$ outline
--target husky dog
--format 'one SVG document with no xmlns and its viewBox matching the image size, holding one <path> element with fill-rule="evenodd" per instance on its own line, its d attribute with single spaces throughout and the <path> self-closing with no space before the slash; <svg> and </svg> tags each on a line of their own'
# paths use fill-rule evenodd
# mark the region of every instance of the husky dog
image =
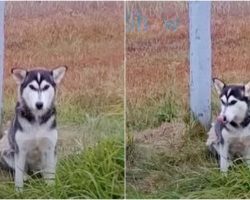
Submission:
<svg viewBox="0 0 250 200">
<path fill-rule="evenodd" d="M 240 156 L 250 165 L 250 82 L 245 85 L 228 85 L 219 79 L 215 78 L 214 77 L 213 82 L 216 90 L 219 95 L 221 103 L 221 108 L 220 113 L 215 123 L 212 127 L 208 133 L 209 137 L 207 141 L 207 145 L 214 148 L 219 155 L 220 161 L 220 170 L 223 172 L 227 172 L 228 168 L 232 161 L 233 154 Z"/>
<path fill-rule="evenodd" d="M 1 139 L 0 144 L 4 144 L 5 148 L 2 152 L 1 162 L 13 170 L 15 175 L 14 178 L 16 190 L 19 190 L 23 188 L 23 183 L 26 178 L 28 170 L 41 172 L 46 182 L 53 183 L 55 178 L 56 158 L 57 131 L 56 126 L 56 113 L 55 104 L 56 90 L 58 85 L 62 79 L 67 69 L 67 66 L 61 66 L 50 71 L 42 69 L 30 70 L 30 71 L 19 68 L 13 68 L 11 72 L 18 86 L 18 99 L 15 110 L 15 115 L 7 134 Z"/>
</svg>

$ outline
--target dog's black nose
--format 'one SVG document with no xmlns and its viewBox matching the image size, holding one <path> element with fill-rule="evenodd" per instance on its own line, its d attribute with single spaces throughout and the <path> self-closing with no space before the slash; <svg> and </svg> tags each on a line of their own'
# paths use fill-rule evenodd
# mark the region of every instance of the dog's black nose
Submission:
<svg viewBox="0 0 250 200">
<path fill-rule="evenodd" d="M 226 116 L 223 116 L 223 122 L 227 122 L 227 120 Z"/>
<path fill-rule="evenodd" d="M 43 103 L 41 102 L 37 102 L 36 104 L 36 108 L 39 110 L 41 110 L 43 107 Z"/>
</svg>

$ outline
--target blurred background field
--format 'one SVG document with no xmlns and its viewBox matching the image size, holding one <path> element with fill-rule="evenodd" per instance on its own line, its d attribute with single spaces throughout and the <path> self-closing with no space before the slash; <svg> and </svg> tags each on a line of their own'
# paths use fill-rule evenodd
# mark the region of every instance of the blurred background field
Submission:
<svg viewBox="0 0 250 200">
<path fill-rule="evenodd" d="M 146 127 L 154 126 L 149 118 L 145 115 L 138 120 L 133 120 L 134 113 L 141 113 L 136 111 L 142 107 L 150 107 L 150 105 L 159 105 L 161 100 L 166 98 L 170 92 L 177 96 L 174 101 L 185 106 L 188 104 L 188 82 L 189 76 L 188 43 L 188 2 L 127 2 L 127 10 L 133 11 L 140 10 L 143 16 L 146 16 L 148 20 L 148 30 L 139 32 L 136 31 L 127 33 L 127 41 L 126 45 L 127 51 L 127 64 L 126 68 L 127 72 L 127 102 L 128 108 L 127 125 L 133 129 L 142 129 Z M 248 64 L 250 58 L 247 53 L 250 47 L 248 43 L 249 39 L 249 20 L 250 15 L 249 6 L 249 2 L 240 3 L 234 2 L 213 2 L 212 7 L 212 60 L 213 76 L 217 76 L 227 81 L 244 82 L 249 80 L 249 72 Z M 175 31 L 166 30 L 162 19 L 179 19 L 179 25 Z"/>
<path fill-rule="evenodd" d="M 59 99 L 59 103 L 65 103 L 64 108 L 67 106 L 69 111 L 74 110 L 74 114 L 80 118 L 78 119 L 73 116 L 65 119 L 63 121 L 75 123 L 84 122 L 86 113 L 93 115 L 110 112 L 118 105 L 122 108 L 123 98 L 123 37 L 124 33 L 123 20 L 123 3 L 115 2 L 111 3 L 105 2 L 10 2 L 6 4 L 5 33 L 6 42 L 5 45 L 5 98 L 12 97 L 16 92 L 16 86 L 10 75 L 10 70 L 13 66 L 30 68 L 42 66 L 40 67 L 52 68 L 59 65 L 67 65 L 69 68 L 63 83 L 60 88 Z M 115 111 L 120 112 L 118 107 Z M 63 117 L 64 112 L 59 116 Z M 5 103 L 10 103 L 7 99 Z"/>
<path fill-rule="evenodd" d="M 205 130 L 189 117 L 189 89 L 188 85 L 189 77 L 189 57 L 188 2 L 127 2 L 127 13 L 134 13 L 135 28 L 138 24 L 136 12 L 147 19 L 147 31 L 142 28 L 139 32 L 135 29 L 126 33 L 127 40 L 126 45 L 126 101 L 127 107 L 126 111 L 127 139 L 127 189 L 128 197 L 149 198 L 236 198 L 249 197 L 250 193 L 246 190 L 250 183 L 242 174 L 249 173 L 249 170 L 243 167 L 232 172 L 229 178 L 221 177 L 218 171 L 216 160 L 207 153 L 205 145 L 206 136 Z M 250 2 L 212 2 L 212 17 L 211 21 L 212 39 L 212 67 L 213 75 L 231 83 L 245 83 L 250 81 L 250 57 L 249 53 L 250 49 Z M 219 103 L 217 95 L 213 92 L 212 106 L 214 114 L 218 113 Z M 163 20 L 179 22 L 175 31 L 166 28 Z M 126 21 L 131 24 L 132 17 Z"/>
<path fill-rule="evenodd" d="M 31 69 L 35 67 L 42 67 L 50 69 L 60 65 L 68 65 L 68 70 L 62 84 L 59 87 L 57 102 L 59 137 L 59 152 L 60 162 L 67 163 L 58 169 L 61 169 L 70 164 L 67 155 L 82 154 L 81 160 L 74 162 L 83 165 L 92 162 L 92 172 L 85 166 L 71 166 L 73 171 L 65 171 L 59 170 L 59 176 L 70 177 L 71 182 L 64 179 L 59 179 L 56 190 L 65 190 L 64 194 L 56 192 L 49 193 L 55 189 L 46 187 L 43 192 L 30 184 L 27 190 L 33 193 L 32 197 L 57 198 L 121 198 L 123 194 L 123 133 L 124 125 L 123 108 L 124 40 L 124 12 L 123 2 L 39 2 L 7 2 L 5 12 L 5 54 L 4 59 L 5 65 L 4 76 L 4 124 L 12 118 L 15 106 L 17 89 L 10 73 L 12 67 L 21 67 Z M 89 156 L 90 148 L 96 149 L 104 148 L 112 157 L 108 158 L 106 154 L 101 154 L 102 158 L 93 160 Z M 11 184 L 0 192 L 0 197 L 8 198 L 13 193 Z M 28 191 L 21 198 L 31 197 Z M 48 190 L 49 196 L 41 195 Z M 117 148 L 112 155 L 113 145 Z M 103 186 L 110 183 L 110 187 Z M 99 188 L 93 188 L 91 184 Z M 14 195 L 10 197 L 19 197 Z"/>
</svg>

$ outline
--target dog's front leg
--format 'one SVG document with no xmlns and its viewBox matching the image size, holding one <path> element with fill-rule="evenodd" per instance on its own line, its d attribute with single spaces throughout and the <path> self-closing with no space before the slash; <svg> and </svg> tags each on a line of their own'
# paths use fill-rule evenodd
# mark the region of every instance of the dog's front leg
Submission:
<svg viewBox="0 0 250 200">
<path fill-rule="evenodd" d="M 15 185 L 16 191 L 22 191 L 23 187 L 24 178 L 25 168 L 26 156 L 26 152 L 22 151 L 18 151 L 20 152 L 15 153 Z"/>
<path fill-rule="evenodd" d="M 221 143 L 220 146 L 220 171 L 226 173 L 228 170 L 229 164 L 229 160 L 227 159 L 229 159 L 228 155 L 229 151 L 229 146 L 227 142 L 226 142 L 222 145 Z"/>
<path fill-rule="evenodd" d="M 43 172 L 43 176 L 45 180 L 48 184 L 54 184 L 55 180 L 56 163 L 55 147 L 53 148 L 51 147 L 47 149 L 49 150 L 45 150 L 43 154 L 43 162 L 45 167 Z"/>
</svg>

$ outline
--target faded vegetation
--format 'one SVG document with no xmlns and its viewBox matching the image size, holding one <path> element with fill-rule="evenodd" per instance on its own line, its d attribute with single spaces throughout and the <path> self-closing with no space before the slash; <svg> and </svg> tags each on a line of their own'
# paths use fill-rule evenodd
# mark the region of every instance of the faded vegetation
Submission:
<svg viewBox="0 0 250 200">
<path fill-rule="evenodd" d="M 221 176 L 215 158 L 210 156 L 206 150 L 205 143 L 206 137 L 205 132 L 196 122 L 189 118 L 188 106 L 189 102 L 189 91 L 188 87 L 189 75 L 189 61 L 188 2 L 127 2 L 128 8 L 133 11 L 139 10 L 142 15 L 147 17 L 148 21 L 147 31 L 133 32 L 128 32 L 126 45 L 127 55 L 126 75 L 127 79 L 127 144 L 127 197 L 142 198 L 249 198 L 249 169 L 242 165 L 235 167 L 230 172 L 228 177 Z M 250 49 L 250 37 L 249 30 L 250 6 L 249 2 L 212 2 L 212 63 L 213 75 L 223 79 L 227 82 L 245 82 L 250 81 L 250 74 L 249 67 L 250 57 L 248 53 Z M 172 20 L 179 19 L 179 24 L 176 31 L 166 30 L 163 19 Z M 217 96 L 213 94 L 213 113 L 218 113 L 218 103 Z"/>
<path fill-rule="evenodd" d="M 5 198 L 83 198 L 122 198 L 123 194 L 123 144 L 123 128 L 124 124 L 123 117 L 123 71 L 124 43 L 123 2 L 43 2 L 6 2 L 5 18 L 5 54 L 4 59 L 5 63 L 4 94 L 4 123 L 10 120 L 13 114 L 16 100 L 16 86 L 10 74 L 11 67 L 21 67 L 25 68 L 42 67 L 50 69 L 59 65 L 65 65 L 69 67 L 63 82 L 59 87 L 58 98 L 59 154 L 60 158 L 57 173 L 58 177 L 56 187 L 48 187 L 42 182 L 28 184 L 26 190 L 22 196 L 13 193 L 13 184 L 0 183 L 1 190 L 0 197 Z"/>
</svg>

